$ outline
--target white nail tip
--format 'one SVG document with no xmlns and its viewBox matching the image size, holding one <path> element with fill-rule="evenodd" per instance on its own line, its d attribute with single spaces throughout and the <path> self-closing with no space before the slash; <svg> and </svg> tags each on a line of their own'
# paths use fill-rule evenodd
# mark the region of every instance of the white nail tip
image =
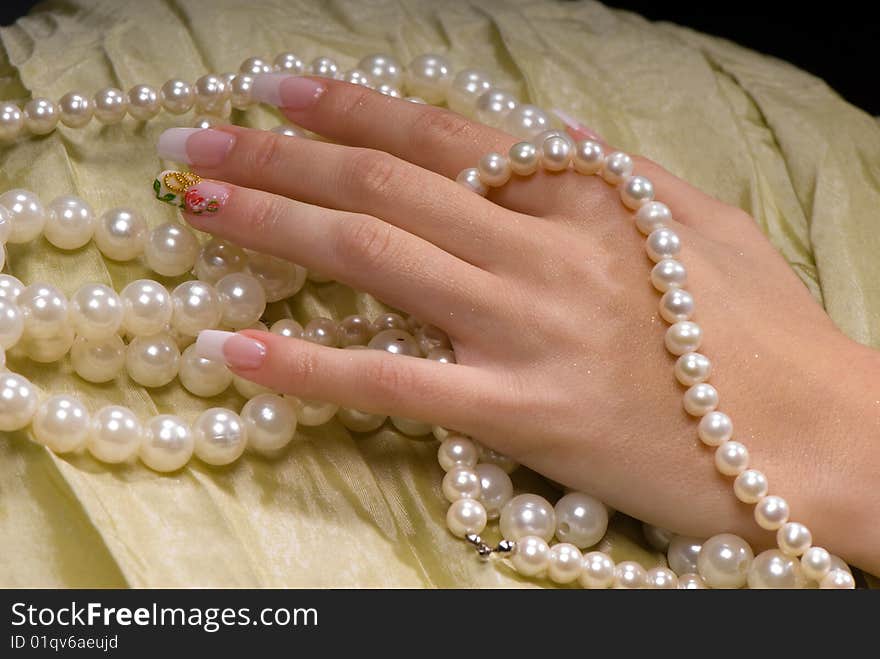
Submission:
<svg viewBox="0 0 880 659">
<path fill-rule="evenodd" d="M 204 330 L 199 333 L 196 342 L 196 352 L 199 357 L 213 361 L 226 362 L 223 348 L 227 340 L 236 335 L 234 332 L 223 331 L 219 330 Z"/>
<path fill-rule="evenodd" d="M 157 146 L 157 151 L 160 158 L 173 161 L 187 164 L 191 164 L 189 157 L 186 151 L 186 142 L 190 135 L 202 129 L 198 128 L 169 128 L 160 135 Z"/>
<path fill-rule="evenodd" d="M 285 73 L 266 73 L 255 76 L 251 89 L 251 95 L 254 100 L 272 105 L 278 107 L 282 107 L 282 100 L 280 94 L 280 86 L 283 81 L 292 75 Z"/>
</svg>

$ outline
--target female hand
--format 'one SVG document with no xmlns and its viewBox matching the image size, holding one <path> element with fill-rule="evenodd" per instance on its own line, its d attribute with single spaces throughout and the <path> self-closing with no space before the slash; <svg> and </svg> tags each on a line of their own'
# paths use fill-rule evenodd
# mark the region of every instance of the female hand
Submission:
<svg viewBox="0 0 880 659">
<path fill-rule="evenodd" d="M 675 532 L 704 537 L 723 531 L 738 532 L 758 547 L 772 544 L 773 535 L 757 527 L 750 507 L 735 500 L 730 479 L 716 473 L 711 450 L 698 441 L 695 418 L 686 413 L 664 337 L 668 324 L 660 317 L 644 243 L 618 193 L 598 177 L 567 172 L 518 177 L 483 198 L 451 180 L 490 151 L 505 153 L 517 139 L 451 112 L 384 96 L 365 88 L 327 79 L 272 75 L 259 78 L 254 94 L 279 106 L 290 120 L 338 144 L 234 127 L 205 130 L 171 129 L 160 141 L 161 156 L 189 163 L 206 180 L 196 186 L 200 195 L 219 201 L 216 213 L 183 213 L 194 227 L 252 249 L 282 257 L 357 288 L 444 330 L 452 340 L 458 365 L 369 351 L 338 350 L 254 330 L 226 343 L 223 353 L 235 373 L 276 390 L 362 410 L 419 419 L 460 431 L 563 484 L 589 492 L 616 509 Z M 672 212 L 704 340 L 700 351 L 713 361 L 712 381 L 753 463 L 768 476 L 771 491 L 789 500 L 793 519 L 808 524 L 816 541 L 866 569 L 880 572 L 878 406 L 876 393 L 877 354 L 842 335 L 746 213 L 708 197 L 644 158 L 636 158 L 635 173 L 647 176 Z"/>
</svg>

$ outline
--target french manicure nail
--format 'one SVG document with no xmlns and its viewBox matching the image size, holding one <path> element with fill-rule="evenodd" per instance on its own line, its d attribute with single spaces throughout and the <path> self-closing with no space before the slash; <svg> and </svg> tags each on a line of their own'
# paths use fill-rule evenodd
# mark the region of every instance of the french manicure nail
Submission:
<svg viewBox="0 0 880 659">
<path fill-rule="evenodd" d="M 268 73 L 256 76 L 251 89 L 251 94 L 253 99 L 288 110 L 297 111 L 305 110 L 315 103 L 320 96 L 326 91 L 326 85 L 310 78 L 282 73 Z"/>
<path fill-rule="evenodd" d="M 571 134 L 575 139 L 582 140 L 589 139 L 594 140 L 603 141 L 600 135 L 591 129 L 581 123 L 571 115 L 559 109 L 552 109 L 551 112 L 557 116 L 566 126 Z"/>
<path fill-rule="evenodd" d="M 220 165 L 226 158 L 235 141 L 234 135 L 213 129 L 189 128 L 172 128 L 165 130 L 159 138 L 157 147 L 158 155 L 164 159 L 202 167 L 215 167 Z"/>
<path fill-rule="evenodd" d="M 264 361 L 267 353 L 265 345 L 258 341 L 237 333 L 217 330 L 204 330 L 199 333 L 196 343 L 196 354 L 205 359 L 224 362 L 233 369 L 255 369 L 260 367 Z"/>
</svg>

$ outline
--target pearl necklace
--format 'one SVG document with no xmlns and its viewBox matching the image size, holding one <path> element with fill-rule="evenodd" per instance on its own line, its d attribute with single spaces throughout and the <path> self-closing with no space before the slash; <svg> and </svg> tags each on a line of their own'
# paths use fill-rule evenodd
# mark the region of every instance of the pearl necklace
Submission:
<svg viewBox="0 0 880 659">
<path fill-rule="evenodd" d="M 25 243 L 42 235 L 58 249 L 78 249 L 92 240 L 105 257 L 122 262 L 143 256 L 146 265 L 162 276 L 175 277 L 193 270 L 198 278 L 169 291 L 153 280 L 132 281 L 120 294 L 101 284 L 85 284 L 68 302 L 56 288 L 42 282 L 26 287 L 11 275 L 0 275 L 0 348 L 17 347 L 33 361 L 54 362 L 69 352 L 76 374 L 92 383 L 113 380 L 125 366 L 133 380 L 144 387 L 166 386 L 176 375 L 192 394 L 211 397 L 233 385 L 248 401 L 238 415 L 224 408 L 209 408 L 191 426 L 175 415 L 158 415 L 142 425 L 131 409 L 108 405 L 91 416 L 81 401 L 65 394 L 40 400 L 36 387 L 21 375 L 9 372 L 0 376 L 0 431 L 31 427 L 35 440 L 60 453 L 86 448 L 97 460 L 119 464 L 137 455 L 147 467 L 163 473 L 182 468 L 193 454 L 210 465 L 226 465 L 241 457 L 246 445 L 270 455 L 292 441 L 297 424 L 320 425 L 336 415 L 352 432 L 377 430 L 387 417 L 276 394 L 231 374 L 225 365 L 199 356 L 192 341 L 202 329 L 259 327 L 267 303 L 291 297 L 301 289 L 308 275 L 302 267 L 213 238 L 201 247 L 190 229 L 171 222 L 148 231 L 142 215 L 129 209 L 111 209 L 97 219 L 86 202 L 70 195 L 57 198 L 44 209 L 34 193 L 13 189 L 0 196 L 0 269 L 6 260 L 5 243 Z M 757 555 L 738 535 L 720 534 L 702 543 L 645 524 L 645 535 L 656 548 L 668 552 L 670 568 L 645 569 L 631 560 L 616 565 L 604 551 L 580 552 L 597 544 L 605 534 L 610 510 L 585 492 L 568 492 L 553 506 L 541 496 L 515 493 L 509 475 L 517 464 L 461 435 L 409 419 L 390 417 L 393 424 L 406 435 L 434 434 L 441 442 L 437 457 L 445 474 L 441 490 L 450 503 L 446 522 L 452 534 L 467 539 L 484 558 L 501 557 L 519 573 L 592 588 L 688 588 L 803 587 L 809 578 L 824 588 L 853 588 L 855 582 L 845 563 L 813 544 L 809 528 L 790 519 L 787 501 L 769 493 L 766 476 L 749 466 L 747 447 L 732 439 L 732 420 L 717 408 L 719 394 L 710 383 L 711 362 L 698 352 L 703 330 L 690 319 L 695 309 L 684 266 L 677 260 L 682 241 L 667 225 L 672 211 L 654 198 L 653 183 L 633 174 L 633 159 L 622 151 L 605 155 L 603 146 L 592 139 L 575 143 L 566 133 L 551 129 L 548 114 L 497 89 L 485 73 L 468 69 L 453 77 L 450 64 L 441 56 L 421 55 L 409 65 L 405 82 L 413 103 L 440 103 L 530 140 L 515 144 L 506 155 L 491 153 L 458 175 L 457 181 L 480 196 L 508 182 L 512 176 L 570 169 L 585 175 L 598 175 L 617 188 L 625 206 L 634 211 L 635 226 L 647 237 L 646 252 L 655 265 L 649 277 L 660 294 L 660 315 L 671 324 L 664 337 L 667 350 L 678 357 L 673 371 L 685 390 L 684 410 L 699 419 L 698 437 L 715 451 L 716 468 L 734 479 L 734 493 L 741 502 L 755 504 L 755 519 L 763 529 L 776 530 L 778 548 Z M 38 136 L 54 131 L 58 123 L 80 129 L 94 117 L 106 125 L 120 122 L 127 113 L 141 122 L 155 117 L 161 109 L 180 115 L 194 106 L 203 114 L 194 124 L 209 128 L 235 109 L 250 107 L 253 76 L 273 70 L 299 74 L 307 69 L 293 53 L 281 53 L 271 66 L 260 58 L 247 58 L 237 74 L 203 76 L 193 86 L 173 78 L 157 89 L 137 84 L 127 94 L 110 87 L 91 99 L 72 90 L 56 103 L 35 97 L 21 109 L 10 103 L 0 105 L 0 139 L 15 139 L 25 129 Z M 439 329 L 390 313 L 373 320 L 351 315 L 338 324 L 327 318 L 312 319 L 304 328 L 292 319 L 279 319 L 268 331 L 343 348 L 370 348 L 452 362 L 451 342 Z M 404 70 L 390 55 L 372 55 L 344 75 L 330 57 L 315 58 L 307 72 L 367 86 L 398 98 Z M 157 198 L 175 204 L 199 178 L 192 173 L 165 171 L 153 182 Z M 498 519 L 503 539 L 493 548 L 480 538 L 489 518 Z M 297 127 L 280 125 L 273 131 L 304 137 Z M 0 369 L 6 365 L 6 353 L 0 350 Z"/>
</svg>

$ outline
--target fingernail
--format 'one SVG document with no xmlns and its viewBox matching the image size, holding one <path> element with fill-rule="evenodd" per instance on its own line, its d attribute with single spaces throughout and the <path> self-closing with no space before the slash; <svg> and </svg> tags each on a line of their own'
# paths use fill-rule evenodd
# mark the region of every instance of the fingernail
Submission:
<svg viewBox="0 0 880 659">
<path fill-rule="evenodd" d="M 196 343 L 196 352 L 201 358 L 224 362 L 233 369 L 255 369 L 260 367 L 264 361 L 267 353 L 265 345 L 258 341 L 237 333 L 217 330 L 204 330 L 199 333 Z"/>
<path fill-rule="evenodd" d="M 305 77 L 281 73 L 269 73 L 257 75 L 251 89 L 252 98 L 258 101 L 270 104 L 284 109 L 296 111 L 304 110 L 313 105 L 326 90 L 326 86 L 321 82 Z"/>
<path fill-rule="evenodd" d="M 582 124 L 571 115 L 559 109 L 552 109 L 551 112 L 557 116 L 566 126 L 570 135 L 577 140 L 583 140 L 587 139 L 603 141 L 601 136 L 593 130 Z"/>
<path fill-rule="evenodd" d="M 163 132 L 158 141 L 157 150 L 160 157 L 167 160 L 205 167 L 215 167 L 220 165 L 226 158 L 235 141 L 234 135 L 213 129 L 189 128 L 171 128 Z"/>
<path fill-rule="evenodd" d="M 205 180 L 193 173 L 173 170 L 164 170 L 154 179 L 153 188 L 156 198 L 171 205 L 178 207 L 187 212 L 197 215 L 208 213 L 215 213 L 222 209 L 229 197 L 230 191 L 226 185 L 210 180 Z"/>
</svg>

